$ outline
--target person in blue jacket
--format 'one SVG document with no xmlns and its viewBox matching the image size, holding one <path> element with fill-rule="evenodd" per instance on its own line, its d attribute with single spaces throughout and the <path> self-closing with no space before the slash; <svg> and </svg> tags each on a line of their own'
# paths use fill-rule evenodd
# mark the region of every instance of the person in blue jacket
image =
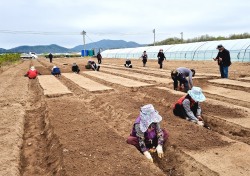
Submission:
<svg viewBox="0 0 250 176">
<path fill-rule="evenodd" d="M 51 73 L 53 75 L 57 77 L 59 77 L 61 74 L 60 68 L 56 67 L 58 66 L 53 66 Z"/>
</svg>

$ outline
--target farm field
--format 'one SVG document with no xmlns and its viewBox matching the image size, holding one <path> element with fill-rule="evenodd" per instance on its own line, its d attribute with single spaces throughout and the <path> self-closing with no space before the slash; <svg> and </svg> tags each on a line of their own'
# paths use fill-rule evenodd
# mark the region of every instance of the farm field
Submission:
<svg viewBox="0 0 250 176">
<path fill-rule="evenodd" d="M 124 59 L 104 59 L 99 72 L 86 70 L 84 66 L 89 59 L 83 58 L 68 58 L 54 59 L 52 64 L 46 58 L 39 58 L 31 60 L 26 60 L 13 66 L 7 67 L 0 73 L 0 116 L 1 120 L 0 135 L 0 175 L 122 175 L 160 175 L 169 175 L 173 176 L 182 175 L 220 175 L 224 176 L 237 175 L 250 175 L 250 94 L 249 87 L 250 63 L 233 63 L 229 70 L 229 80 L 219 78 L 219 69 L 217 63 L 212 61 L 164 61 L 163 70 L 158 69 L 157 60 L 149 60 L 146 67 L 142 67 L 142 60 L 132 60 L 133 68 L 129 69 L 123 67 Z M 140 107 L 148 103 L 153 104 L 163 118 L 161 126 L 169 132 L 170 136 L 164 147 L 164 158 L 160 159 L 153 154 L 154 163 L 149 162 L 135 147 L 127 144 L 126 139 L 130 134 L 134 121 L 139 114 Z M 173 85 L 170 75 L 171 70 L 181 66 L 195 68 L 197 76 L 193 81 L 194 85 L 202 88 L 207 100 L 201 104 L 205 122 L 209 129 L 197 125 L 174 116 L 172 112 L 172 105 L 185 93 L 173 90 Z M 42 74 L 36 79 L 30 80 L 23 76 L 32 64 Z M 61 68 L 62 76 L 57 78 L 50 75 L 51 68 L 55 65 Z M 80 74 L 71 73 L 71 66 L 73 62 L 77 63 L 81 70 Z"/>
</svg>

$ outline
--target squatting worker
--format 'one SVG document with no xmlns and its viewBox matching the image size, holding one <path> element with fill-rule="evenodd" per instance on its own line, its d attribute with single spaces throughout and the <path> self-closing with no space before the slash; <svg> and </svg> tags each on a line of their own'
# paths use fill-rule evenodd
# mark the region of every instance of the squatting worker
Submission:
<svg viewBox="0 0 250 176">
<path fill-rule="evenodd" d="M 38 75 L 42 75 L 34 68 L 36 67 L 32 66 L 31 67 L 28 71 L 24 76 L 29 78 L 30 79 L 35 79 Z"/>
<path fill-rule="evenodd" d="M 126 68 L 132 68 L 132 64 L 130 59 L 127 59 L 124 65 Z"/>
<path fill-rule="evenodd" d="M 57 77 L 59 77 L 61 74 L 60 68 L 56 67 L 58 66 L 53 66 L 52 71 L 51 69 L 51 74 Z"/>
<path fill-rule="evenodd" d="M 80 71 L 79 66 L 75 63 L 73 63 L 72 68 L 72 72 L 77 73 L 77 75 Z"/>
<path fill-rule="evenodd" d="M 173 111 L 174 115 L 195 123 L 199 125 L 204 126 L 204 124 L 203 120 L 201 116 L 201 111 L 200 102 L 202 102 L 206 100 L 206 99 L 203 93 L 202 94 L 202 89 L 199 87 L 195 87 L 195 86 L 190 90 L 189 89 L 188 94 L 180 98 L 173 106 Z"/>
<path fill-rule="evenodd" d="M 228 78 L 228 69 L 231 64 L 230 52 L 226 49 L 221 45 L 221 44 L 217 46 L 217 48 L 219 51 L 216 58 L 213 58 L 214 60 L 218 62 L 219 67 L 221 76 L 221 78 Z"/>
<path fill-rule="evenodd" d="M 157 152 L 159 158 L 163 158 L 163 146 L 164 142 L 168 139 L 168 134 L 165 130 L 160 128 L 160 122 L 162 121 L 162 117 L 159 115 L 158 111 L 155 110 L 152 104 L 148 104 L 140 108 L 140 114 L 135 121 L 132 131 L 130 135 L 127 140 L 127 143 L 133 145 L 142 153 L 146 156 L 146 158 L 153 162 L 153 161 L 152 157 L 150 153 Z"/>
<path fill-rule="evenodd" d="M 181 88 L 183 84 L 184 86 L 184 91 L 186 92 L 192 88 L 193 86 L 192 76 L 193 78 L 195 75 L 195 70 L 193 69 L 189 69 L 184 67 L 180 67 L 176 69 L 171 71 L 171 76 L 174 82 L 174 90 L 178 90 L 178 80 L 179 82 L 180 88 Z M 186 77 L 189 77 L 187 81 Z"/>
</svg>

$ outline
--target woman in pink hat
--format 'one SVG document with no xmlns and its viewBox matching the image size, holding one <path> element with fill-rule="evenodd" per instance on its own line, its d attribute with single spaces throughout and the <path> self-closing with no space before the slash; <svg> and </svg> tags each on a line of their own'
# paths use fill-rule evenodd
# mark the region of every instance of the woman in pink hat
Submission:
<svg viewBox="0 0 250 176">
<path fill-rule="evenodd" d="M 149 104 L 142 107 L 141 108 L 140 114 L 135 121 L 132 131 L 130 135 L 127 140 L 127 143 L 133 145 L 142 153 L 146 156 L 146 158 L 153 162 L 152 156 L 151 156 L 150 152 L 157 152 L 159 158 L 163 158 L 163 145 L 166 140 L 167 140 L 168 136 L 168 134 L 166 130 L 160 128 L 160 122 L 162 121 L 162 117 L 159 115 L 158 111 L 155 110 L 152 104 Z"/>
</svg>

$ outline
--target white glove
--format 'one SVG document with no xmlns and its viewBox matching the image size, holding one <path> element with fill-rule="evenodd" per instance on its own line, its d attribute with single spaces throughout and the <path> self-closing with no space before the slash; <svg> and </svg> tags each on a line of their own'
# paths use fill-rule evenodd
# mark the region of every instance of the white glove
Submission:
<svg viewBox="0 0 250 176">
<path fill-rule="evenodd" d="M 204 126 L 204 122 L 203 121 L 199 121 L 196 123 L 200 126 Z"/>
<path fill-rule="evenodd" d="M 159 144 L 156 148 L 157 154 L 158 152 L 158 157 L 161 158 L 164 156 L 163 151 L 162 145 Z"/>
<path fill-rule="evenodd" d="M 146 158 L 152 162 L 153 162 L 153 159 L 150 153 L 148 152 L 150 151 L 146 151 L 142 153 L 146 156 Z"/>
</svg>

